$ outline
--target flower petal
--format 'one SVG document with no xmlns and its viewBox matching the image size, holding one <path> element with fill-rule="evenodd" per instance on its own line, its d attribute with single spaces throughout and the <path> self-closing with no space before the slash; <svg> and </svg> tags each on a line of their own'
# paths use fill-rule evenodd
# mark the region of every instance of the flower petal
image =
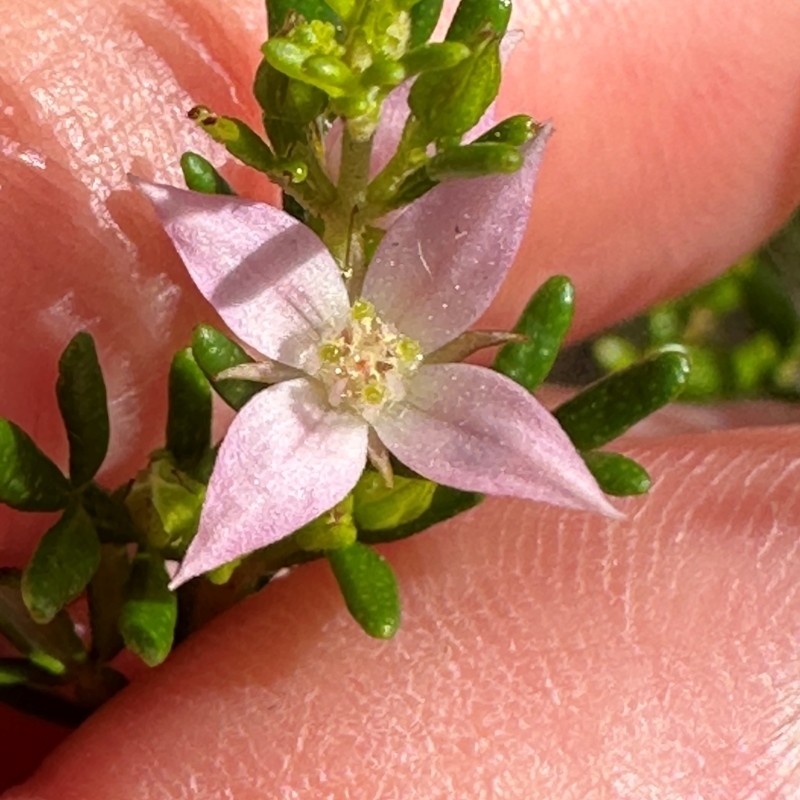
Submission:
<svg viewBox="0 0 800 800">
<path fill-rule="evenodd" d="M 502 284 L 519 248 L 528 220 L 534 184 L 550 127 L 546 126 L 524 149 L 525 161 L 518 173 L 467 180 L 454 180 L 439 185 L 409 207 L 387 232 L 378 249 L 368 270 L 362 294 L 371 301 L 384 319 L 395 324 L 402 333 L 418 341 L 425 352 L 430 352 L 456 337 L 474 323 L 487 308 Z"/>
<path fill-rule="evenodd" d="M 430 480 L 464 490 L 518 497 L 617 516 L 573 445 L 552 415 L 527 391 L 503 376 L 483 367 L 465 364 L 423 366 L 408 385 L 408 394 L 397 412 L 382 415 L 374 426 L 381 440 L 404 464 Z"/>
<path fill-rule="evenodd" d="M 366 463 L 368 426 L 361 418 L 329 409 L 318 386 L 306 379 L 296 379 L 267 388 L 247 403 L 235 419 L 222 443 L 208 489 L 198 531 L 172 584 L 173 588 L 196 576 L 285 537 L 342 500 L 356 483 Z"/>
<path fill-rule="evenodd" d="M 244 341 L 265 355 L 286 364 L 302 368 L 308 353 L 319 339 L 318 331 L 332 319 L 344 316 L 349 310 L 348 298 L 338 267 L 324 244 L 309 228 L 281 210 L 268 205 L 225 196 L 207 195 L 132 178 L 132 182 L 153 204 L 160 220 L 184 262 L 195 284 L 233 331 Z"/>
</svg>

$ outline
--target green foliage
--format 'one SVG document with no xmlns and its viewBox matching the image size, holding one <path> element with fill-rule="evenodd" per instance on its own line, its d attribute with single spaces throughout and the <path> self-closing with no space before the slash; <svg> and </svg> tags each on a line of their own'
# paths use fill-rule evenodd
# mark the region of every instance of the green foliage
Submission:
<svg viewBox="0 0 800 800">
<path fill-rule="evenodd" d="M 571 324 L 574 312 L 574 288 L 569 279 L 563 276 L 554 276 L 547 280 L 532 297 L 514 328 L 514 332 L 525 335 L 527 342 L 506 344 L 498 353 L 493 364 L 495 369 L 531 391 L 537 389 L 548 375 L 555 361 L 564 338 Z"/>
<path fill-rule="evenodd" d="M 68 344 L 59 361 L 59 374 L 56 386 L 58 402 L 67 433 L 70 452 L 70 478 L 73 486 L 80 487 L 92 479 L 103 463 L 108 449 L 110 431 L 105 384 L 92 337 L 87 332 L 78 332 Z"/>
<path fill-rule="evenodd" d="M 37 447 L 29 436 L 13 423 L 0 418 L 0 502 L 22 511 L 56 511 L 64 508 L 68 501 L 70 488 L 67 480 L 53 462 Z"/>
<path fill-rule="evenodd" d="M 32 663 L 49 673 L 56 676 L 65 675 L 86 660 L 86 651 L 67 613 L 62 611 L 46 624 L 39 624 L 32 619 L 22 597 L 20 572 L 3 568 L 0 572 L 0 631 L 16 649 Z"/>
<path fill-rule="evenodd" d="M 414 48 L 420 46 L 428 40 L 433 32 L 440 16 L 444 0 L 421 0 L 413 5 L 410 11 L 410 28 L 409 47 Z"/>
<path fill-rule="evenodd" d="M 542 126 L 527 115 L 520 114 L 505 119 L 477 138 L 475 143 L 490 143 L 511 145 L 519 147 L 534 139 L 542 130 Z"/>
<path fill-rule="evenodd" d="M 235 410 L 239 410 L 243 405 L 257 393 L 265 388 L 265 384 L 233 379 L 215 381 L 216 375 L 229 368 L 247 363 L 252 363 L 253 359 L 241 347 L 219 331 L 209 325 L 200 325 L 194 329 L 192 340 L 192 352 L 197 363 L 221 398 Z"/>
<path fill-rule="evenodd" d="M 193 152 L 186 152 L 181 157 L 180 164 L 186 185 L 191 190 L 206 194 L 227 195 L 234 195 L 235 193 L 227 182 L 207 159 Z"/>
<path fill-rule="evenodd" d="M 211 388 L 205 375 L 194 359 L 191 348 L 186 348 L 177 353 L 173 359 L 169 375 L 169 401 L 166 434 L 166 446 L 175 458 L 179 466 L 191 468 L 201 460 L 210 447 L 212 412 Z"/>
<path fill-rule="evenodd" d="M 49 622 L 70 602 L 82 593 L 97 569 L 100 559 L 100 543 L 91 519 L 80 504 L 73 502 L 67 509 L 61 519 L 45 533 L 23 574 L 21 587 L 23 599 L 34 620 L 41 623 Z"/>
<path fill-rule="evenodd" d="M 152 553 L 140 553 L 135 557 L 119 620 L 119 628 L 126 646 L 149 666 L 156 666 L 166 659 L 172 647 L 177 619 L 177 596 L 168 589 L 168 578 L 163 559 Z"/>
<path fill-rule="evenodd" d="M 396 578 L 391 568 L 384 558 L 371 548 L 358 541 L 349 546 L 329 551 L 326 554 L 343 596 L 348 609 L 353 617 L 369 636 L 381 639 L 390 639 L 396 632 L 401 622 L 401 606 Z"/>
<path fill-rule="evenodd" d="M 602 379 L 557 408 L 554 414 L 578 450 L 592 450 L 608 443 L 653 412 L 675 398 L 685 386 L 690 370 L 689 359 L 683 351 L 673 350 L 659 353 L 627 369 Z"/>
<path fill-rule="evenodd" d="M 338 28 L 342 23 L 331 6 L 322 0 L 267 0 L 268 27 L 270 37 L 274 37 L 281 33 L 293 17 L 308 21 L 318 20 L 330 23 Z"/>
<path fill-rule="evenodd" d="M 605 493 L 615 496 L 627 496 L 644 494 L 651 488 L 651 478 L 643 467 L 633 460 L 620 454 L 600 451 L 591 451 L 582 454 L 584 461 L 601 488 Z"/>
</svg>

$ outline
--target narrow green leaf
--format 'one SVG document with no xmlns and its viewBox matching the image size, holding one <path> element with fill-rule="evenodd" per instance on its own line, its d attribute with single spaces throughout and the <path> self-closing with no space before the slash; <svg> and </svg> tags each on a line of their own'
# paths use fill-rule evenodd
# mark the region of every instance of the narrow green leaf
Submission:
<svg viewBox="0 0 800 800">
<path fill-rule="evenodd" d="M 359 529 L 359 540 L 368 543 L 377 543 L 394 541 L 408 537 L 433 526 L 472 508 L 480 503 L 483 499 L 483 495 L 471 492 L 466 492 L 449 487 L 437 485 L 429 505 L 426 511 L 414 519 L 389 529 L 373 530 Z"/>
<path fill-rule="evenodd" d="M 203 372 L 194 359 L 191 348 L 185 348 L 174 355 L 169 375 L 169 402 L 166 435 L 166 447 L 174 456 L 179 465 L 190 465 L 199 461 L 210 446 L 212 411 L 211 389 L 208 381 Z"/>
<path fill-rule="evenodd" d="M 193 331 L 192 350 L 196 362 L 212 384 L 213 388 L 226 403 L 237 411 L 251 398 L 267 386 L 263 384 L 240 380 L 230 380 L 214 381 L 215 376 L 226 369 L 246 363 L 252 363 L 253 359 L 237 344 L 210 325 L 200 325 Z"/>
<path fill-rule="evenodd" d="M 396 578 L 390 566 L 381 555 L 366 545 L 356 542 L 349 546 L 328 552 L 327 556 L 350 613 L 369 636 L 382 639 L 389 639 L 397 632 L 401 619 L 401 606 Z"/>
<path fill-rule="evenodd" d="M 180 163 L 186 185 L 189 189 L 200 193 L 222 195 L 234 195 L 235 193 L 231 187 L 210 162 L 199 154 L 189 151 L 181 156 Z"/>
<path fill-rule="evenodd" d="M 434 31 L 440 16 L 444 0 L 420 0 L 410 9 L 410 16 L 411 26 L 409 44 L 409 48 L 414 48 L 426 43 Z"/>
<path fill-rule="evenodd" d="M 21 658 L 0 658 L 0 687 L 31 684 L 47 686 L 58 685 L 61 681 L 50 673 L 38 667 L 27 659 Z"/>
<path fill-rule="evenodd" d="M 67 612 L 60 612 L 49 624 L 34 623 L 22 598 L 20 572 L 3 568 L 0 572 L 0 631 L 20 653 L 42 668 L 54 675 L 64 674 L 76 663 L 82 663 L 86 657 L 84 646 L 74 630 L 74 626 Z"/>
<path fill-rule="evenodd" d="M 573 285 L 567 277 L 555 276 L 547 280 L 532 297 L 513 330 L 528 337 L 525 343 L 510 343 L 501 348 L 496 357 L 493 365 L 495 369 L 531 391 L 537 389 L 549 374 L 573 318 L 575 293 Z"/>
<path fill-rule="evenodd" d="M 600 447 L 619 436 L 636 423 L 675 398 L 686 384 L 690 370 L 689 358 L 681 349 L 663 351 L 623 371 L 607 376 L 589 387 L 554 411 L 556 417 L 578 450 L 591 450 Z"/>
<path fill-rule="evenodd" d="M 649 475 L 643 467 L 633 460 L 617 453 L 598 451 L 591 451 L 582 454 L 585 463 L 603 491 L 609 495 L 618 496 L 627 496 L 644 494 L 651 488 L 651 480 Z"/>
<path fill-rule="evenodd" d="M 329 22 L 337 27 L 341 27 L 341 21 L 330 6 L 321 0 L 267 0 L 268 27 L 270 36 L 274 36 L 281 32 L 290 13 L 302 17 L 305 21 L 318 20 Z"/>
<path fill-rule="evenodd" d="M 118 624 L 125 597 L 125 588 L 130 575 L 131 567 L 130 559 L 124 546 L 116 545 L 103 545 L 99 566 L 88 587 L 88 594 L 92 639 L 92 655 L 94 660 L 100 663 L 106 663 L 119 653 L 124 645 Z"/>
<path fill-rule="evenodd" d="M 784 348 L 789 347 L 796 339 L 800 325 L 798 314 L 788 290 L 787 283 L 773 265 L 770 255 L 773 249 L 769 243 L 754 259 L 753 264 L 744 277 L 743 301 L 756 323 L 772 333 Z M 800 261 L 796 252 L 790 268 L 794 274 Z"/>
<path fill-rule="evenodd" d="M 364 473 L 353 491 L 354 505 L 354 517 L 357 527 L 363 530 L 376 531 L 393 529 L 417 519 L 430 508 L 437 485 L 425 479 L 409 478 L 398 475 L 394 476 L 394 484 L 391 488 L 386 485 L 382 476 L 375 471 L 369 470 Z"/>
<path fill-rule="evenodd" d="M 422 45 L 409 50 L 401 59 L 402 67 L 406 77 L 424 72 L 451 68 L 468 58 L 471 52 L 467 46 L 459 42 L 439 42 Z"/>
<path fill-rule="evenodd" d="M 445 149 L 433 157 L 427 165 L 428 175 L 437 182 L 452 179 L 479 177 L 492 174 L 508 174 L 516 172 L 522 166 L 523 158 L 517 148 L 511 145 L 486 143 L 474 143 L 466 145 Z"/>
<path fill-rule="evenodd" d="M 0 418 L 0 502 L 22 511 L 54 511 L 62 509 L 67 505 L 70 488 L 67 480 L 53 462 L 39 449 L 28 435 L 12 422 Z"/>
<path fill-rule="evenodd" d="M 540 124 L 534 121 L 529 115 L 519 114 L 505 119 L 475 140 L 476 143 L 486 142 L 491 143 L 499 143 L 511 145 L 518 147 L 523 145 L 538 135 L 542 128 Z"/>
<path fill-rule="evenodd" d="M 139 538 L 128 510 L 124 503 L 124 499 L 127 494 L 127 486 L 123 492 L 118 492 L 110 495 L 103 489 L 92 482 L 82 490 L 80 497 L 82 505 L 93 521 L 100 542 L 104 544 L 126 544 L 138 542 Z"/>
<path fill-rule="evenodd" d="M 415 117 L 419 120 L 427 140 L 431 141 L 452 138 L 458 139 L 477 124 L 497 94 L 500 86 L 501 68 L 499 53 L 499 37 L 482 41 L 476 47 L 470 57 L 451 69 L 423 73 L 416 79 L 409 93 L 408 104 Z"/>
<path fill-rule="evenodd" d="M 91 480 L 102 465 L 108 449 L 110 431 L 106 389 L 93 338 L 86 332 L 78 332 L 68 344 L 59 361 L 59 374 L 56 386 L 58 403 L 68 436 L 70 456 L 70 479 L 73 486 L 79 487 Z"/>
<path fill-rule="evenodd" d="M 126 598 L 120 617 L 120 631 L 127 647 L 150 666 L 156 666 L 166 659 L 172 647 L 177 617 L 177 595 L 168 589 L 168 577 L 163 560 L 154 554 L 143 553 L 135 556 L 131 577 L 127 587 Z"/>
<path fill-rule="evenodd" d="M 460 0 L 459 4 L 446 36 L 447 41 L 470 42 L 487 30 L 499 38 L 505 35 L 511 15 L 512 3 L 507 0 Z"/>
<path fill-rule="evenodd" d="M 21 587 L 23 599 L 34 620 L 40 623 L 50 622 L 66 605 L 80 595 L 97 569 L 100 559 L 100 544 L 92 520 L 80 504 L 72 503 L 58 522 L 45 533 L 23 574 Z"/>
</svg>

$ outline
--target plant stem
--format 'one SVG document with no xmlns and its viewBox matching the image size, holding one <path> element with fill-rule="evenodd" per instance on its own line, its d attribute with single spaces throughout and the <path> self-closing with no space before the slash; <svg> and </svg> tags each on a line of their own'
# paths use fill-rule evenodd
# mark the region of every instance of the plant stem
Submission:
<svg viewBox="0 0 800 800">
<path fill-rule="evenodd" d="M 338 188 L 339 200 L 335 215 L 326 218 L 325 241 L 338 263 L 353 301 L 359 296 L 367 267 L 364 242 L 365 222 L 360 214 L 366 200 L 366 190 L 369 183 L 371 154 L 373 142 L 372 138 L 362 141 L 353 138 L 346 125 L 342 140 L 342 153 Z"/>
</svg>

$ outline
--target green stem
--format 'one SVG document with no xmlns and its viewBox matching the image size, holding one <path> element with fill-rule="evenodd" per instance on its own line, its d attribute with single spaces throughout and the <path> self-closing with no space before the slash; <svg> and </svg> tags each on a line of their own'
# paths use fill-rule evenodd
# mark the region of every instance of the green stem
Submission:
<svg viewBox="0 0 800 800">
<path fill-rule="evenodd" d="M 325 241 L 338 263 L 348 287 L 352 299 L 356 299 L 360 293 L 367 265 L 365 251 L 365 221 L 360 213 L 366 202 L 366 191 L 369 183 L 371 154 L 373 142 L 372 138 L 362 141 L 354 139 L 346 126 L 342 142 L 342 153 L 338 188 L 339 198 L 336 214 L 326 218 Z"/>
</svg>

